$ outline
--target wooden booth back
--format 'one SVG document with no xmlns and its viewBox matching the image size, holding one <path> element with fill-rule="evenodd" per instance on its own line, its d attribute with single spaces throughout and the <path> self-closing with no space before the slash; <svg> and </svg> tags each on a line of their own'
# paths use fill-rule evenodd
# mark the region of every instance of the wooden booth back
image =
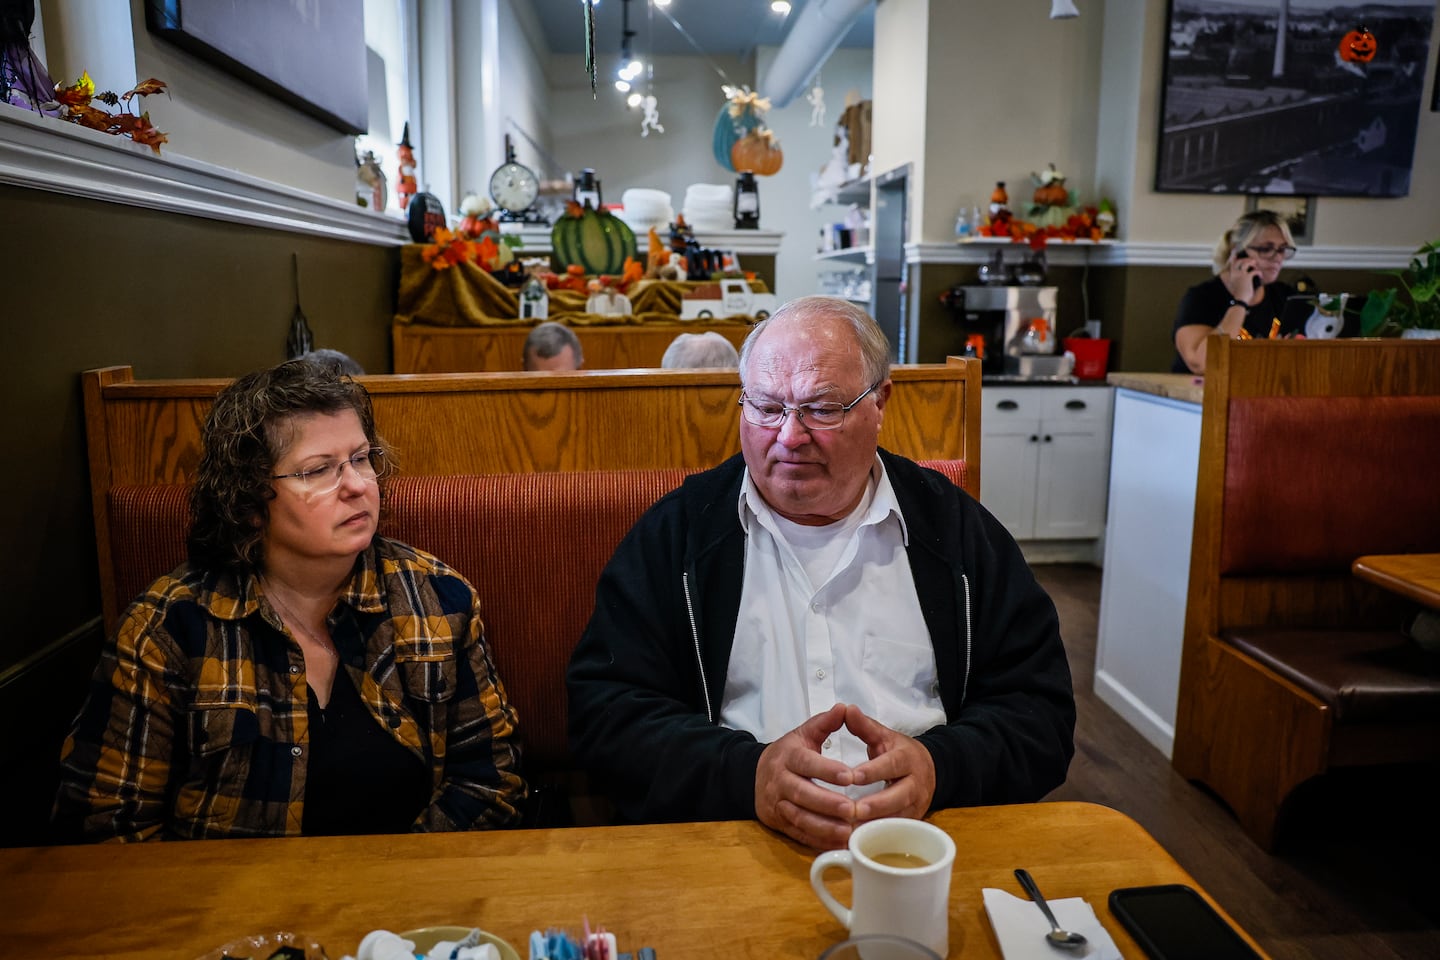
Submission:
<svg viewBox="0 0 1440 960">
<path fill-rule="evenodd" d="M 400 474 L 410 476 L 664 469 L 696 470 L 713 466 L 739 451 L 739 385 L 737 371 L 626 370 L 537 373 L 382 375 L 359 377 L 372 396 L 378 430 L 396 450 Z M 136 381 L 129 366 L 86 371 L 82 376 L 91 485 L 105 623 L 108 630 L 129 595 L 117 593 L 109 578 L 111 550 L 107 504 L 109 490 L 121 485 L 183 484 L 192 481 L 200 455 L 201 428 L 217 393 L 231 381 L 218 379 Z M 897 365 L 879 442 L 888 449 L 916 460 L 960 461 L 965 465 L 960 485 L 979 498 L 980 365 L 973 360 L 957 364 Z"/>
</svg>

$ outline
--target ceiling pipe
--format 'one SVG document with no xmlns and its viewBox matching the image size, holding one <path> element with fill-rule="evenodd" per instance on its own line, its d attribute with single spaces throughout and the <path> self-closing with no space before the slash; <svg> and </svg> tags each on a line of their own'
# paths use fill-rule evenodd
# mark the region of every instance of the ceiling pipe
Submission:
<svg viewBox="0 0 1440 960">
<path fill-rule="evenodd" d="M 758 84 L 758 92 L 770 99 L 775 108 L 784 107 L 798 95 L 837 46 L 858 17 L 874 0 L 808 0 L 800 12 L 765 75 Z"/>
</svg>

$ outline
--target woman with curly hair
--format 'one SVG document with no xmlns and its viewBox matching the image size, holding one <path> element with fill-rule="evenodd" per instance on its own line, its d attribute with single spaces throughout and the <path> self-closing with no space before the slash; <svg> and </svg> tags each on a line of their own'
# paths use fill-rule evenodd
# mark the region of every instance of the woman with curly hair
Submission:
<svg viewBox="0 0 1440 960">
<path fill-rule="evenodd" d="M 157 581 L 129 607 L 103 652 L 87 698 L 62 749 L 62 780 L 53 817 L 60 838 L 133 840 L 470 829 L 516 823 L 527 788 L 520 777 L 515 714 L 494 671 L 473 587 L 435 557 L 377 534 L 388 457 L 365 389 L 332 365 L 301 358 L 239 379 L 218 396 L 203 431 L 203 453 L 192 495 L 187 564 Z"/>
</svg>

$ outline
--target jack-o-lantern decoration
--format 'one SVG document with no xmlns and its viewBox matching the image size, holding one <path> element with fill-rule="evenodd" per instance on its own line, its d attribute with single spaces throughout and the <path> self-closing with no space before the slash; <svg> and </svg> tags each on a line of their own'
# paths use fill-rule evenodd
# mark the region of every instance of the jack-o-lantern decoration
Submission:
<svg viewBox="0 0 1440 960">
<path fill-rule="evenodd" d="M 1341 40 L 1338 50 L 1340 56 L 1344 61 L 1352 63 L 1370 63 L 1374 58 L 1377 51 L 1377 43 L 1374 34 L 1362 25 L 1358 29 L 1347 32 Z"/>
<path fill-rule="evenodd" d="M 764 130 L 749 133 L 735 142 L 731 149 L 731 165 L 735 171 L 750 171 L 757 175 L 772 175 L 779 171 L 783 163 L 783 152 L 775 141 L 771 131 Z"/>
</svg>

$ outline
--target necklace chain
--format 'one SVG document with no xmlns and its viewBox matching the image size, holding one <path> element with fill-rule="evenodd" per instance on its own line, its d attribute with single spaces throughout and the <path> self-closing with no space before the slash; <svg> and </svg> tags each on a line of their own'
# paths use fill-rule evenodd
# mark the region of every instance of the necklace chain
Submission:
<svg viewBox="0 0 1440 960">
<path fill-rule="evenodd" d="M 283 617 L 288 616 L 310 640 L 322 649 L 328 656 L 338 661 L 338 651 L 334 645 L 333 640 L 327 643 L 309 629 L 308 625 L 281 600 L 278 594 L 264 577 L 259 577 L 260 581 L 267 595 L 274 603 Z"/>
</svg>

